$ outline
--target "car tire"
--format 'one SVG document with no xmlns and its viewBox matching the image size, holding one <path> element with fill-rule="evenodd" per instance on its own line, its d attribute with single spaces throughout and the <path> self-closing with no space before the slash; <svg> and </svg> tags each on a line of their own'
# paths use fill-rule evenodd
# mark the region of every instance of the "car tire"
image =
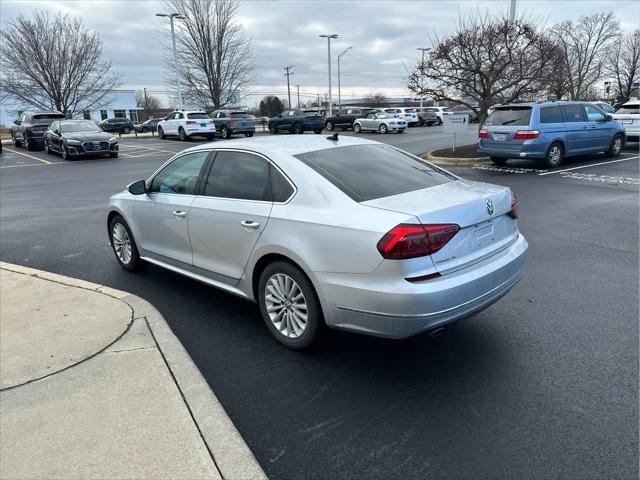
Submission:
<svg viewBox="0 0 640 480">
<path fill-rule="evenodd" d="M 141 133 L 147 133 L 149 132 L 149 128 L 148 127 L 144 127 L 141 129 Z"/>
<path fill-rule="evenodd" d="M 52 153 L 49 147 L 48 141 L 45 138 L 43 149 L 44 147 L 44 152 L 48 155 L 50 155 Z"/>
<path fill-rule="evenodd" d="M 157 129 L 157 132 L 160 139 L 165 139 L 166 137 L 162 128 L 162 127 L 159 126 Z"/>
<path fill-rule="evenodd" d="M 60 150 L 62 158 L 67 161 L 68 161 L 72 160 L 72 158 L 68 151 L 68 149 L 66 145 L 65 144 L 61 144 Z"/>
<path fill-rule="evenodd" d="M 278 133 L 278 129 L 271 123 L 268 124 L 268 129 L 271 134 L 276 134 Z"/>
<path fill-rule="evenodd" d="M 500 157 L 490 157 L 491 161 L 495 164 L 499 166 L 503 166 L 506 165 L 508 159 Z"/>
<path fill-rule="evenodd" d="M 109 226 L 109 235 L 112 248 L 118 262 L 123 269 L 127 271 L 133 271 L 139 268 L 142 264 L 136 244 L 130 229 L 123 217 L 119 215 L 115 215 L 112 219 Z"/>
<path fill-rule="evenodd" d="M 302 271 L 287 261 L 277 261 L 268 265 L 261 274 L 258 284 L 258 304 L 264 321 L 272 335 L 281 343 L 290 349 L 302 349 L 307 347 L 319 338 L 326 328 L 319 300 L 315 291 L 310 281 Z M 283 291 L 286 283 L 291 286 Z M 280 322 L 277 318 L 284 318 Z M 306 322 L 304 317 L 306 310 Z"/>
<path fill-rule="evenodd" d="M 182 127 L 180 127 L 178 131 L 179 140 L 185 142 L 189 140 L 189 138 Z"/>
<path fill-rule="evenodd" d="M 295 123 L 293 126 L 293 128 L 292 133 L 297 134 L 302 134 L 304 133 L 304 129 L 302 125 L 299 123 Z"/>
<path fill-rule="evenodd" d="M 129 134 L 131 131 L 132 130 L 128 127 L 124 127 L 122 131 L 123 134 Z"/>
<path fill-rule="evenodd" d="M 110 153 L 108 154 L 110 158 L 116 158 L 118 157 L 118 153 L 116 152 L 114 153 Z"/>
<path fill-rule="evenodd" d="M 624 136 L 619 133 L 614 136 L 608 149 L 605 153 L 606 156 L 610 158 L 616 157 L 620 155 L 624 147 Z"/>
<path fill-rule="evenodd" d="M 544 162 L 547 167 L 553 168 L 559 166 L 562 162 L 564 155 L 564 150 L 563 145 L 559 142 L 553 142 L 549 147 L 545 156 Z"/>
<path fill-rule="evenodd" d="M 388 132 L 388 126 L 387 128 L 386 124 L 382 123 L 381 125 L 380 123 L 379 129 L 378 129 L 380 133 L 385 134 L 389 133 Z"/>
<path fill-rule="evenodd" d="M 316 128 L 318 129 L 314 129 L 314 133 L 316 134 L 320 134 L 322 133 L 322 129 L 320 128 Z"/>
<path fill-rule="evenodd" d="M 436 123 L 437 126 L 441 126 L 443 123 L 443 121 L 439 116 L 438 119 Z"/>
<path fill-rule="evenodd" d="M 353 128 L 355 133 L 361 133 L 362 129 L 361 125 L 359 123 L 355 123 Z"/>
<path fill-rule="evenodd" d="M 425 124 L 424 120 L 421 118 L 419 118 L 418 125 L 418 127 L 423 127 Z"/>
<path fill-rule="evenodd" d="M 330 121 L 327 121 L 325 125 L 325 128 L 329 131 L 333 131 L 335 127 L 334 123 Z"/>
<path fill-rule="evenodd" d="M 20 147 L 21 145 L 21 143 L 13 134 L 11 135 L 14 147 Z"/>
<path fill-rule="evenodd" d="M 252 137 L 254 136 L 254 132 L 247 132 L 246 134 L 245 132 L 245 137 Z"/>
<path fill-rule="evenodd" d="M 225 126 L 222 126 L 220 130 L 221 137 L 225 139 L 230 139 L 231 137 L 231 133 L 229 129 Z"/>
<path fill-rule="evenodd" d="M 400 134 L 405 133 L 405 129 L 400 129 L 396 131 L 398 132 L 396 133 Z"/>
<path fill-rule="evenodd" d="M 34 148 L 32 141 L 31 143 L 28 139 L 25 139 L 24 143 L 24 147 L 27 151 L 31 151 L 35 149 Z"/>
</svg>

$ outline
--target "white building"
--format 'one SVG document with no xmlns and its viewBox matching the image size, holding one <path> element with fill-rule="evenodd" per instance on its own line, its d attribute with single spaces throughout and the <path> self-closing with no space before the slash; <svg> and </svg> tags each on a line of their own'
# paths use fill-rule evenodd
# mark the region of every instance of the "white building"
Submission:
<svg viewBox="0 0 640 480">
<path fill-rule="evenodd" d="M 134 122 L 138 121 L 138 111 L 143 109 L 137 107 L 135 90 L 113 90 L 107 96 L 100 107 L 90 110 L 86 110 L 75 116 L 93 120 L 97 122 L 109 118 L 128 118 Z M 8 128 L 20 115 L 23 111 L 36 110 L 32 107 L 24 104 L 9 97 L 0 100 L 0 127 Z"/>
</svg>

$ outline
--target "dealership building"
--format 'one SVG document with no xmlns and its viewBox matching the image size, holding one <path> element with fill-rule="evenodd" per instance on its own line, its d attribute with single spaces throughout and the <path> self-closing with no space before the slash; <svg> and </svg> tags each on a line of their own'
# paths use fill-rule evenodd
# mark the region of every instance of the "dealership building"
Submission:
<svg viewBox="0 0 640 480">
<path fill-rule="evenodd" d="M 103 100 L 100 105 L 77 113 L 75 117 L 93 120 L 97 122 L 109 118 L 128 118 L 134 122 L 138 122 L 138 112 L 143 109 L 137 107 L 135 90 L 112 90 Z M 25 111 L 35 110 L 34 108 L 8 96 L 6 98 L 0 94 L 0 128 L 7 128 Z"/>
</svg>

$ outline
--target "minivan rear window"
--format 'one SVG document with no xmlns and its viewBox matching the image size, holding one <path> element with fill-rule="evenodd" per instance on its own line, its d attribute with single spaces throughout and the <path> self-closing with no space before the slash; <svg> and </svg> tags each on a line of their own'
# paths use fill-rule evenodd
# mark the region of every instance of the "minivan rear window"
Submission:
<svg viewBox="0 0 640 480">
<path fill-rule="evenodd" d="M 490 115 L 485 123 L 486 126 L 504 126 L 508 125 L 519 126 L 529 126 L 532 110 L 531 106 L 511 106 L 509 107 L 498 107 Z"/>
<path fill-rule="evenodd" d="M 454 177 L 416 158 L 401 152 L 387 145 L 355 145 L 308 152 L 294 156 L 318 173 L 355 201 L 360 202 L 435 186 L 455 180 Z"/>
</svg>

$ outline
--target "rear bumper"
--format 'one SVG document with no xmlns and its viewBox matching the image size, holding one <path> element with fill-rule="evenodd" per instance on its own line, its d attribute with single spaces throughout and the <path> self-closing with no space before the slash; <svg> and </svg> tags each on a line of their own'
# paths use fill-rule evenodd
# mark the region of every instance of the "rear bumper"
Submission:
<svg viewBox="0 0 640 480">
<path fill-rule="evenodd" d="M 548 146 L 546 142 L 542 142 L 535 140 L 526 140 L 519 144 L 513 144 L 491 141 L 480 139 L 477 145 L 477 151 L 491 157 L 506 158 L 526 158 L 541 159 L 545 158 Z"/>
<path fill-rule="evenodd" d="M 185 126 L 185 132 L 187 136 L 210 135 L 216 133 L 216 129 L 213 125 L 209 127 L 191 126 Z"/>
<path fill-rule="evenodd" d="M 489 258 L 462 270 L 439 278 L 419 283 L 410 283 L 401 278 L 395 281 L 375 281 L 368 275 L 352 275 L 330 274 L 317 276 L 323 288 L 325 320 L 330 327 L 390 338 L 405 338 L 470 316 L 492 305 L 508 292 L 520 279 L 523 274 L 528 246 L 526 239 L 520 234 L 510 246 Z"/>
</svg>

